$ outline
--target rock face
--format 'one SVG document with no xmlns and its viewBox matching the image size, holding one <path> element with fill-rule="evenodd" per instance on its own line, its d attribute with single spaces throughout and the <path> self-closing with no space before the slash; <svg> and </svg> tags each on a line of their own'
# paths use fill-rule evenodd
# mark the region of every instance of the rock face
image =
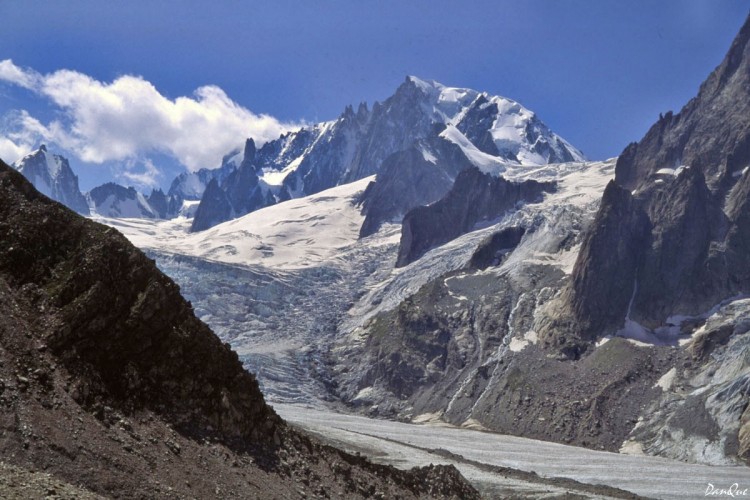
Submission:
<svg viewBox="0 0 750 500">
<path fill-rule="evenodd" d="M 386 158 L 375 181 L 368 186 L 360 201 L 365 219 L 360 231 L 360 238 L 375 234 L 384 222 L 401 222 L 405 214 L 415 207 L 432 203 L 443 197 L 452 187 L 457 174 L 461 171 L 473 165 L 458 146 L 436 135 L 416 142 L 407 149 L 393 154 Z"/>
<path fill-rule="evenodd" d="M 148 196 L 147 201 L 154 213 L 155 217 L 162 219 L 170 218 L 170 200 L 161 189 L 152 189 L 152 193 Z"/>
<path fill-rule="evenodd" d="M 740 299 L 722 307 L 705 320 L 672 367 L 657 381 L 658 395 L 645 407 L 641 420 L 628 437 L 628 444 L 635 444 L 647 454 L 660 454 L 684 461 L 704 461 L 712 463 L 733 463 L 738 459 L 748 462 L 748 393 L 750 386 L 750 361 L 746 355 L 750 346 L 750 299 Z"/>
<path fill-rule="evenodd" d="M 191 227 L 192 232 L 205 230 L 217 224 L 248 213 L 263 207 L 276 203 L 276 198 L 268 187 L 260 181 L 255 167 L 256 149 L 252 139 L 247 139 L 241 163 L 220 183 L 219 176 L 212 178 L 202 196 Z"/>
<path fill-rule="evenodd" d="M 670 317 L 700 315 L 725 299 L 750 292 L 750 251 L 747 220 L 750 167 L 750 24 L 750 20 L 744 25 L 724 60 L 702 85 L 698 94 L 676 115 L 669 113 L 661 117 L 640 142 L 627 147 L 617 162 L 615 183 L 605 194 L 596 222 L 589 234 L 579 255 L 570 285 L 564 296 L 559 320 L 548 330 L 550 342 L 559 344 L 562 337 L 590 340 L 622 329 L 626 318 L 639 328 L 662 338 L 669 334 Z M 608 297 L 606 307 L 601 302 Z"/>
<path fill-rule="evenodd" d="M 73 210 L 84 215 L 89 215 L 89 206 L 78 185 L 78 178 L 73 172 L 66 158 L 48 152 L 46 146 L 42 145 L 39 149 L 14 163 L 13 167 L 24 175 L 40 192 L 53 199 L 62 203 Z"/>
<path fill-rule="evenodd" d="M 583 331 L 594 331 L 601 330 L 607 325 L 621 325 L 634 290 L 633 274 L 637 266 L 636 258 L 638 245 L 647 239 L 650 223 L 645 213 L 635 208 L 635 203 L 631 194 L 613 181 L 607 185 L 603 196 L 601 207 L 592 226 L 594 229 L 584 241 L 580 251 L 570 288 L 567 292 L 577 306 L 576 310 L 578 322 L 575 326 Z M 561 336 L 556 339 L 562 349 L 572 349 L 572 355 L 580 349 L 576 342 L 566 337 Z M 562 320 L 567 320 L 567 316 L 552 313 L 555 329 L 563 328 Z M 606 224 L 601 221 L 618 217 L 619 224 Z M 576 301 L 580 294 L 587 294 L 588 302 Z M 607 281 L 597 274 L 601 272 L 607 273 Z M 581 260 L 582 255 L 590 256 L 588 260 Z"/>
<path fill-rule="evenodd" d="M 36 191 L 21 175 L 0 162 L 0 434 L 0 454 L 13 465 L 30 470 L 41 469 L 98 494 L 118 498 L 251 497 L 304 498 L 311 493 L 363 499 L 379 493 L 385 497 L 478 498 L 477 494 L 452 467 L 439 467 L 409 472 L 376 465 L 323 445 L 287 427 L 265 403 L 254 376 L 245 371 L 234 352 L 197 319 L 190 304 L 182 298 L 178 287 L 117 231 L 82 218 Z"/>
<path fill-rule="evenodd" d="M 400 246 L 396 266 L 400 267 L 409 264 L 420 257 L 431 248 L 447 242 L 471 230 L 483 222 L 489 225 L 492 220 L 501 216 L 510 209 L 516 208 L 521 204 L 541 201 L 544 192 L 554 191 L 554 183 L 543 183 L 531 180 L 518 183 L 508 181 L 502 177 L 496 177 L 483 173 L 476 168 L 471 168 L 461 172 L 457 177 L 452 188 L 444 198 L 430 205 L 416 208 L 406 214 L 403 221 Z"/>
<path fill-rule="evenodd" d="M 202 231 L 222 222 L 231 219 L 233 214 L 233 210 L 231 204 L 227 198 L 226 193 L 220 188 L 216 179 L 212 179 L 204 192 L 203 197 L 196 211 L 191 228 L 192 231 Z"/>
<path fill-rule="evenodd" d="M 740 445 L 738 450 L 739 456 L 749 463 L 750 463 L 750 411 L 747 407 L 741 418 L 741 425 L 738 436 Z"/>
<path fill-rule="evenodd" d="M 452 88 L 408 76 L 392 96 L 370 109 L 362 103 L 356 111 L 350 106 L 334 121 L 316 124 L 285 135 L 244 156 L 245 173 L 219 183 L 235 210 L 234 217 L 276 202 L 312 194 L 379 173 L 378 186 L 372 191 L 373 201 L 364 204 L 369 219 L 363 229 L 363 236 L 370 234 L 384 221 L 402 216 L 405 211 L 421 203 L 433 201 L 446 191 L 446 175 L 452 179 L 467 162 L 506 162 L 517 165 L 535 165 L 584 159 L 581 153 L 546 127 L 534 114 L 516 102 L 468 89 Z M 452 128 L 453 148 L 438 144 L 437 134 L 448 125 Z M 481 159 L 474 161 L 456 152 L 466 148 Z M 416 181 L 425 192 L 406 186 Z M 428 163 L 436 166 L 430 170 Z M 428 155 L 418 153 L 428 151 Z"/>
<path fill-rule="evenodd" d="M 518 245 L 526 232 L 525 228 L 521 226 L 514 226 L 502 230 L 492 235 L 479 245 L 473 254 L 469 263 L 469 268 L 482 270 L 491 267 L 500 265 L 502 259 Z"/>
</svg>

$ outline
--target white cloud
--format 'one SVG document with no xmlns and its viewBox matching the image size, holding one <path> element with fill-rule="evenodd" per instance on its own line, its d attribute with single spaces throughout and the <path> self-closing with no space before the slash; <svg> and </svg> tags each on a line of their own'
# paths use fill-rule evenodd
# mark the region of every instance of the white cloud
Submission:
<svg viewBox="0 0 750 500">
<path fill-rule="evenodd" d="M 138 172 L 134 171 L 136 165 L 126 165 L 127 170 L 126 170 L 117 175 L 118 177 L 126 181 L 126 185 L 135 185 L 142 188 L 153 188 L 158 187 L 160 178 L 163 177 L 161 173 L 151 160 L 147 159 L 142 162 L 143 166 L 143 172 Z"/>
<path fill-rule="evenodd" d="M 109 83 L 99 81 L 78 72 L 63 69 L 43 76 L 33 70 L 18 67 L 10 60 L 0 61 L 0 80 L 27 88 L 49 99 L 62 113 L 62 118 L 45 125 L 24 112 L 15 123 L 15 135 L 37 136 L 40 140 L 53 142 L 70 151 L 86 162 L 99 163 L 146 157 L 150 153 L 157 152 L 171 155 L 190 170 L 218 166 L 223 156 L 233 149 L 240 147 L 248 136 L 260 144 L 276 138 L 296 125 L 282 123 L 269 115 L 257 115 L 233 101 L 217 86 L 199 87 L 192 96 L 179 97 L 173 100 L 162 95 L 152 84 L 141 77 L 128 75 L 122 76 Z"/>
<path fill-rule="evenodd" d="M 25 70 L 18 67 L 9 59 L 0 61 L 0 80 L 15 84 L 28 89 L 36 89 L 39 83 L 40 75 L 32 70 Z"/>
<path fill-rule="evenodd" d="M 11 164 L 32 151 L 45 134 L 51 133 L 40 122 L 32 117 L 25 111 L 12 111 L 4 117 L 0 126 L 0 156 L 6 163 Z"/>
<path fill-rule="evenodd" d="M 7 163 L 11 164 L 22 157 L 31 152 L 33 146 L 29 144 L 17 143 L 6 137 L 0 137 L 0 158 Z"/>
</svg>

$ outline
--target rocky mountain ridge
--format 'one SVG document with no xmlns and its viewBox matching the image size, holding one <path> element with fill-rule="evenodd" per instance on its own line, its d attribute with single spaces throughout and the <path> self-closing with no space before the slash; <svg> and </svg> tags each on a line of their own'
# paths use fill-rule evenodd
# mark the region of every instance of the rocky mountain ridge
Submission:
<svg viewBox="0 0 750 500">
<path fill-rule="evenodd" d="M 653 126 L 642 140 L 627 147 L 618 160 L 613 184 L 605 191 L 597 221 L 585 241 L 570 283 L 561 301 L 560 320 L 552 323 L 548 330 L 551 343 L 559 343 L 560 331 L 566 331 L 568 340 L 581 339 L 585 342 L 574 349 L 586 348 L 584 343 L 624 328 L 624 319 L 643 335 L 669 341 L 679 334 L 681 318 L 701 315 L 726 299 L 750 293 L 750 251 L 747 219 L 750 165 L 750 22 L 746 22 L 723 61 L 702 85 L 698 94 L 677 114 L 667 113 Z M 601 297 L 609 297 L 608 308 L 602 308 Z"/>
<path fill-rule="evenodd" d="M 518 209 L 523 203 L 537 203 L 542 201 L 544 192 L 551 192 L 555 190 L 555 184 L 551 182 L 540 182 L 533 180 L 518 182 L 507 181 L 503 176 L 494 177 L 473 167 L 460 172 L 450 190 L 443 198 L 429 205 L 417 207 L 407 212 L 403 219 L 400 246 L 396 266 L 404 266 L 419 258 L 431 248 L 448 242 L 474 229 L 480 224 L 489 225 L 509 211 Z"/>
<path fill-rule="evenodd" d="M 360 230 L 360 237 L 367 237 L 377 232 L 384 223 L 392 222 L 399 223 L 407 212 L 415 207 L 432 203 L 440 199 L 450 190 L 459 172 L 474 166 L 459 146 L 434 134 L 429 137 L 414 142 L 411 147 L 388 156 L 383 162 L 376 180 L 370 184 L 359 200 L 365 219 Z"/>
<path fill-rule="evenodd" d="M 146 196 L 132 187 L 127 187 L 111 182 L 100 185 L 85 194 L 80 191 L 77 177 L 70 166 L 68 159 L 60 155 L 49 152 L 46 145 L 41 145 L 38 149 L 14 163 L 13 167 L 21 173 L 42 193 L 83 215 L 96 215 L 113 218 L 140 218 L 165 219 L 174 217 L 180 213 L 185 198 L 180 189 L 174 188 L 175 194 L 166 195 L 159 189 L 153 189 L 150 195 Z M 181 185 L 177 178 L 173 184 Z"/>
<path fill-rule="evenodd" d="M 356 111 L 350 106 L 334 121 L 313 125 L 288 134 L 257 149 L 248 143 L 242 163 L 234 175 L 217 184 L 226 195 L 226 200 L 218 196 L 218 190 L 212 190 L 201 211 L 207 219 L 194 222 L 193 231 L 204 230 L 214 224 L 287 199 L 308 195 L 378 173 L 378 183 L 370 194 L 379 200 L 368 202 L 363 198 L 365 211 L 377 205 L 391 205 L 381 214 L 375 208 L 362 232 L 364 237 L 385 221 L 400 217 L 410 208 L 436 200 L 443 195 L 462 166 L 475 164 L 474 152 L 499 164 L 534 165 L 584 159 L 582 153 L 548 129 L 533 113 L 514 101 L 468 89 L 447 87 L 408 76 L 392 96 L 369 109 L 363 103 Z M 439 135 L 449 124 L 453 129 L 453 148 L 440 143 Z M 409 179 L 419 179 L 421 189 L 406 188 Z"/>
</svg>

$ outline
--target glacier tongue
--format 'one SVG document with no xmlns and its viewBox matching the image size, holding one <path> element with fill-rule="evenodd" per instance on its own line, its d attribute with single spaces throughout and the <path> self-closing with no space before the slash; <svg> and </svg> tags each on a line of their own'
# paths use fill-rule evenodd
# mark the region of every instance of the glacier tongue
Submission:
<svg viewBox="0 0 750 500">
<path fill-rule="evenodd" d="M 288 201 L 222 224 L 202 233 L 187 233 L 190 221 L 184 217 L 166 221 L 138 219 L 97 219 L 119 230 L 157 261 L 160 268 L 180 285 L 182 292 L 192 303 L 198 316 L 237 351 L 246 367 L 257 375 L 268 401 L 319 404 L 331 393 L 327 378 L 328 346 L 334 341 L 342 315 L 362 292 L 370 275 L 391 271 L 398 243 L 398 226 L 390 225 L 375 236 L 358 241 L 358 231 L 362 218 L 354 201 L 370 180 L 365 179 L 301 199 Z"/>
<path fill-rule="evenodd" d="M 147 251 L 163 271 L 180 284 L 183 293 L 194 305 L 197 316 L 209 325 L 223 341 L 229 342 L 238 353 L 245 366 L 258 377 L 262 390 L 270 402 L 302 403 L 316 405 L 331 399 L 328 372 L 330 346 L 336 339 L 341 318 L 365 285 L 369 274 L 392 266 L 397 244 L 395 238 L 384 237 L 374 246 L 357 242 L 342 250 L 328 262 L 304 268 L 284 270 L 253 264 L 222 263 L 203 258 L 151 250 Z"/>
</svg>

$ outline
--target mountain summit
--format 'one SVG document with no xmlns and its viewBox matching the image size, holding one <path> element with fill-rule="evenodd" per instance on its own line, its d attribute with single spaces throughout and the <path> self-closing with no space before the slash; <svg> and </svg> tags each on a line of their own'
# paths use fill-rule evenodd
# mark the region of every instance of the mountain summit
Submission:
<svg viewBox="0 0 750 500">
<path fill-rule="evenodd" d="M 436 82 L 409 76 L 388 99 L 381 103 L 376 102 L 370 110 L 364 103 L 355 110 L 349 105 L 336 120 L 315 124 L 285 135 L 258 148 L 246 146 L 243 159 L 233 174 L 217 180 L 217 185 L 203 201 L 192 227 L 193 231 L 203 230 L 217 223 L 284 200 L 304 196 L 380 173 L 382 165 L 391 155 L 415 148 L 415 143 L 426 139 L 452 143 L 453 148 L 435 147 L 428 153 L 418 155 L 426 162 L 434 164 L 446 163 L 443 153 L 454 155 L 456 148 L 463 153 L 464 163 L 482 166 L 492 165 L 496 172 L 499 165 L 535 165 L 584 160 L 583 154 L 544 125 L 535 114 L 514 101 L 469 89 L 448 87 Z M 450 188 L 449 183 L 435 191 L 438 198 Z M 411 166 L 399 161 L 395 174 Z M 447 176 L 451 182 L 457 173 L 451 165 Z"/>
<path fill-rule="evenodd" d="M 454 126 L 480 151 L 499 158 L 507 162 L 525 165 L 537 165 L 585 160 L 584 154 L 553 132 L 532 112 L 517 102 L 507 98 L 469 89 L 448 87 L 434 81 L 426 81 L 410 75 L 397 92 L 411 93 L 416 87 L 419 105 L 430 115 L 433 122 Z"/>
<path fill-rule="evenodd" d="M 66 158 L 49 152 L 44 144 L 38 149 L 15 162 L 12 166 L 21 173 L 43 194 L 55 200 L 60 202 L 79 213 L 85 215 L 89 215 L 89 206 L 78 185 L 78 178 L 73 172 Z"/>
</svg>

